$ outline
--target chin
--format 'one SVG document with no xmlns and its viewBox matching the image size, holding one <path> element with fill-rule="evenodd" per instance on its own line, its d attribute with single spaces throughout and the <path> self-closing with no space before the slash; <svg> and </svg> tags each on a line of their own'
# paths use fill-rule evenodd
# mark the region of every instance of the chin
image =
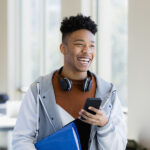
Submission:
<svg viewBox="0 0 150 150">
<path fill-rule="evenodd" d="M 89 69 L 89 67 L 85 67 L 87 68 L 77 68 L 75 69 L 79 71 L 77 72 L 87 72 Z"/>
</svg>

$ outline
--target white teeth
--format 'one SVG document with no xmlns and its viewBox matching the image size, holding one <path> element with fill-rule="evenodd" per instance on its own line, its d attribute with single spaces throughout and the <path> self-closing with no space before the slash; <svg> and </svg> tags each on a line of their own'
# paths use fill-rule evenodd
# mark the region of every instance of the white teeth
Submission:
<svg viewBox="0 0 150 150">
<path fill-rule="evenodd" d="M 88 62 L 90 61 L 90 59 L 80 58 L 79 61 Z"/>
</svg>

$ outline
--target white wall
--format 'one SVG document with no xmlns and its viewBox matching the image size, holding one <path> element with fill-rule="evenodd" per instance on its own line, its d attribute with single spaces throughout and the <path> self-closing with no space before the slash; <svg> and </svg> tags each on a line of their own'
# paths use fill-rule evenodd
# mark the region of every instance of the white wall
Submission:
<svg viewBox="0 0 150 150">
<path fill-rule="evenodd" d="M 61 2 L 61 6 L 62 12 L 61 10 L 62 18 L 68 16 L 66 17 L 73 15 L 78 15 L 76 14 L 81 13 L 85 15 L 90 15 L 90 16 L 94 15 L 91 13 L 94 13 L 94 9 L 93 11 L 92 7 L 95 3 L 95 0 L 62 0 Z"/>
<path fill-rule="evenodd" d="M 150 95 L 150 18 L 150 0 L 130 0 L 129 3 L 129 51 L 128 58 L 129 56 L 128 67 L 128 83 L 129 97 L 128 104 L 129 108 L 128 123 L 128 134 L 129 138 L 133 138 L 140 142 L 141 144 L 146 145 L 150 150 Z"/>
<path fill-rule="evenodd" d="M 7 92 L 7 1 L 5 0 L 0 0 L 0 93 L 3 92 Z"/>
</svg>

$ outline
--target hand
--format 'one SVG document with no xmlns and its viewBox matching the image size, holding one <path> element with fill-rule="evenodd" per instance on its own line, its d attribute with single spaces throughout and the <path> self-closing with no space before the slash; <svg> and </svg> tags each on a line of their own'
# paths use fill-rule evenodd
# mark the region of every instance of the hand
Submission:
<svg viewBox="0 0 150 150">
<path fill-rule="evenodd" d="M 79 119 L 80 119 L 84 122 L 90 124 L 100 126 L 102 127 L 106 125 L 108 121 L 108 120 L 103 110 L 102 109 L 101 107 L 100 110 L 93 107 L 89 107 L 88 109 L 96 113 L 95 115 L 92 114 L 88 112 L 83 109 L 79 112 L 80 115 Z M 85 120 L 82 120 L 81 117 L 81 115 L 84 119 L 85 117 Z"/>
</svg>

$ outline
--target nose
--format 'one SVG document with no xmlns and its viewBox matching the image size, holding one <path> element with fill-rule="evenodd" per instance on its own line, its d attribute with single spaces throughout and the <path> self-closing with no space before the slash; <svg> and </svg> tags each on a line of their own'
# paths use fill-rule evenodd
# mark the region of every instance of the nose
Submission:
<svg viewBox="0 0 150 150">
<path fill-rule="evenodd" d="M 92 50 L 91 49 L 88 45 L 84 45 L 83 49 L 82 50 L 83 53 L 90 53 Z"/>
</svg>

